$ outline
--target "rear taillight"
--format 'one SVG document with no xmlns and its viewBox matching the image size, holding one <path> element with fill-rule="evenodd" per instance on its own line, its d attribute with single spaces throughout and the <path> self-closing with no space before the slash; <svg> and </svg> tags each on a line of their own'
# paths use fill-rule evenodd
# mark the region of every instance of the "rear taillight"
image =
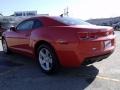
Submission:
<svg viewBox="0 0 120 90">
<path fill-rule="evenodd" d="M 95 39 L 97 38 L 97 35 L 95 33 L 83 32 L 79 32 L 78 34 L 80 39 L 82 40 Z"/>
<path fill-rule="evenodd" d="M 82 40 L 89 40 L 96 39 L 100 37 L 105 37 L 110 35 L 114 35 L 114 31 L 112 29 L 111 31 L 107 31 L 99 32 L 78 32 L 79 38 Z"/>
<path fill-rule="evenodd" d="M 105 32 L 102 32 L 101 35 L 102 36 L 114 35 L 114 31 L 109 31 Z"/>
</svg>

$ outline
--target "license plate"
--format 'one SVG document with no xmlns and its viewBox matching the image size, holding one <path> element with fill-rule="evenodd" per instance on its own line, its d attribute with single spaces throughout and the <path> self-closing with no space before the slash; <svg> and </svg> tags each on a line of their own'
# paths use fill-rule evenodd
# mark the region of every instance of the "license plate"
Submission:
<svg viewBox="0 0 120 90">
<path fill-rule="evenodd" d="M 105 49 L 110 48 L 112 46 L 111 41 L 112 40 L 106 40 L 108 41 L 104 41 Z"/>
</svg>

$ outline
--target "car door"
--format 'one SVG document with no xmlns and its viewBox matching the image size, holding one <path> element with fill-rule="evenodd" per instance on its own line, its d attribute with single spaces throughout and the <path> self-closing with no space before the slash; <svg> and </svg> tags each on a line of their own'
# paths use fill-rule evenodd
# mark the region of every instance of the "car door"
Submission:
<svg viewBox="0 0 120 90">
<path fill-rule="evenodd" d="M 11 34 L 9 34 L 10 36 L 6 38 L 8 39 L 10 48 L 23 52 L 25 52 L 31 54 L 32 54 L 32 50 L 30 46 L 29 47 L 30 39 L 31 31 L 33 30 L 34 20 L 28 20 L 24 21 L 17 26 L 15 31 L 11 31 Z"/>
</svg>

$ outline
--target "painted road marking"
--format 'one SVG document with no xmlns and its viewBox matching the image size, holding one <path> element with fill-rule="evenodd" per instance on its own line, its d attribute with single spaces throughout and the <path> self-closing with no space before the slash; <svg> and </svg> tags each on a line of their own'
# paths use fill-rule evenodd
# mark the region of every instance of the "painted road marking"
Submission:
<svg viewBox="0 0 120 90">
<path fill-rule="evenodd" d="M 120 82 L 120 80 L 118 79 L 111 78 L 107 77 L 100 76 L 96 76 L 97 78 L 107 80 L 116 82 Z"/>
<path fill-rule="evenodd" d="M 1 40 L 0 41 L 0 51 L 3 51 Z"/>
<path fill-rule="evenodd" d="M 89 75 L 79 74 L 79 76 L 84 76 L 90 78 L 95 77 L 99 79 L 107 80 L 116 82 L 120 82 L 120 80 L 118 79 L 112 78 L 105 76 L 101 76 L 97 75 L 99 76 L 95 76 Z"/>
</svg>

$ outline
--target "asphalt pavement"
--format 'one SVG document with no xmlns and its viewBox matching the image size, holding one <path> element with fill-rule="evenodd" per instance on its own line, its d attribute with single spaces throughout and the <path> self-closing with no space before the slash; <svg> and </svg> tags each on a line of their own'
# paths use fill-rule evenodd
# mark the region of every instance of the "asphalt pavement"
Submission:
<svg viewBox="0 0 120 90">
<path fill-rule="evenodd" d="M 87 66 L 81 66 L 80 68 L 70 69 L 71 68 L 67 69 L 63 68 L 57 74 L 50 76 L 46 75 L 40 71 L 39 65 L 37 65 L 35 61 L 27 57 L 13 53 L 8 55 L 4 54 L 2 50 L 2 46 L 0 42 L 0 90 L 120 90 L 120 31 L 116 31 L 116 37 L 117 35 L 116 42 L 116 49 L 114 53 L 108 58 L 103 60 L 104 61 L 94 63 L 94 64 Z"/>
</svg>

